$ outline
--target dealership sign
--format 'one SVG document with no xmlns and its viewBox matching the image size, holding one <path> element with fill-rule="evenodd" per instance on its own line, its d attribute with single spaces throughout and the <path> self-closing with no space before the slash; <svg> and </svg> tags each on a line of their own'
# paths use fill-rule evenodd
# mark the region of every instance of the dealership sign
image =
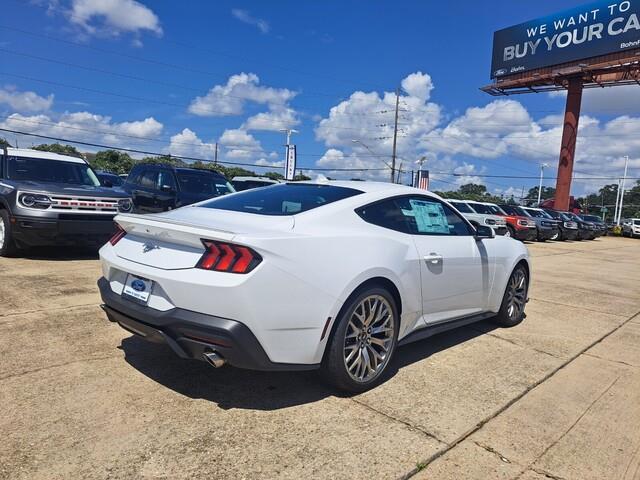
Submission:
<svg viewBox="0 0 640 480">
<path fill-rule="evenodd" d="M 630 49 L 640 49 L 640 0 L 627 0 L 620 2 L 608 0 L 594 3 L 504 29 L 494 33 L 491 79 L 550 66 L 583 60 L 592 57 L 610 54 Z"/>
<path fill-rule="evenodd" d="M 286 145 L 285 168 L 285 180 L 294 180 L 296 167 L 296 145 Z"/>
</svg>

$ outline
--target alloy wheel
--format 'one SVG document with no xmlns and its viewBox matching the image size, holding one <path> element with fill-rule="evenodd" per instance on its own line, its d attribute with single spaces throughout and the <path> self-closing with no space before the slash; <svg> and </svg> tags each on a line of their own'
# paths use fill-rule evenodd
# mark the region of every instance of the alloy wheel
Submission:
<svg viewBox="0 0 640 480">
<path fill-rule="evenodd" d="M 395 326 L 393 310 L 388 300 L 379 295 L 371 295 L 363 299 L 355 308 L 348 323 L 345 334 L 343 358 L 347 371 L 352 379 L 360 383 L 369 382 L 383 371 L 390 357 L 394 340 Z"/>
<path fill-rule="evenodd" d="M 523 313 L 526 300 L 527 286 L 526 275 L 522 268 L 519 268 L 514 271 L 509 280 L 509 283 L 507 289 L 507 314 L 510 319 L 516 319 Z"/>
</svg>

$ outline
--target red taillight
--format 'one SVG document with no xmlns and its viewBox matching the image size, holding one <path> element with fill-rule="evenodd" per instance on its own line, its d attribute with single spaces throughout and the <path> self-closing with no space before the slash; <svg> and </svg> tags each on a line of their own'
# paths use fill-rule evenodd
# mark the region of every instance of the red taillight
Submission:
<svg viewBox="0 0 640 480">
<path fill-rule="evenodd" d="M 113 236 L 110 238 L 109 243 L 114 246 L 125 236 L 127 232 L 120 225 L 116 225 L 117 229 Z"/>
<path fill-rule="evenodd" d="M 196 266 L 201 269 L 244 274 L 249 272 L 255 268 L 262 260 L 261 256 L 251 249 L 243 246 L 218 241 L 202 240 L 206 250 Z"/>
</svg>

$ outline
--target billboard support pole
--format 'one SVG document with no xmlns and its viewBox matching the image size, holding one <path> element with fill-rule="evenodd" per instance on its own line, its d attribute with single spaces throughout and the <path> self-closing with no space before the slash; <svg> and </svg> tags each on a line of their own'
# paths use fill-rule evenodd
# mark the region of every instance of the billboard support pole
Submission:
<svg viewBox="0 0 640 480">
<path fill-rule="evenodd" d="M 573 77 L 568 79 L 568 89 L 565 112 L 560 156 L 559 160 L 554 205 L 555 210 L 565 211 L 569 210 L 569 203 L 574 160 L 577 137 L 583 87 L 583 82 L 581 77 Z"/>
</svg>

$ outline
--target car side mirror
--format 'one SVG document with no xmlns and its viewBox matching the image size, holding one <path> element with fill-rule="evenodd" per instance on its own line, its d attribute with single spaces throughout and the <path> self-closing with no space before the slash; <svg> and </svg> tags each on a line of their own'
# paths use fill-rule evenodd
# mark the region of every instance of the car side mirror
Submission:
<svg viewBox="0 0 640 480">
<path fill-rule="evenodd" d="M 490 227 L 482 225 L 480 225 L 476 227 L 476 231 L 475 238 L 478 239 L 487 239 L 494 238 L 495 236 L 495 231 Z"/>
</svg>

